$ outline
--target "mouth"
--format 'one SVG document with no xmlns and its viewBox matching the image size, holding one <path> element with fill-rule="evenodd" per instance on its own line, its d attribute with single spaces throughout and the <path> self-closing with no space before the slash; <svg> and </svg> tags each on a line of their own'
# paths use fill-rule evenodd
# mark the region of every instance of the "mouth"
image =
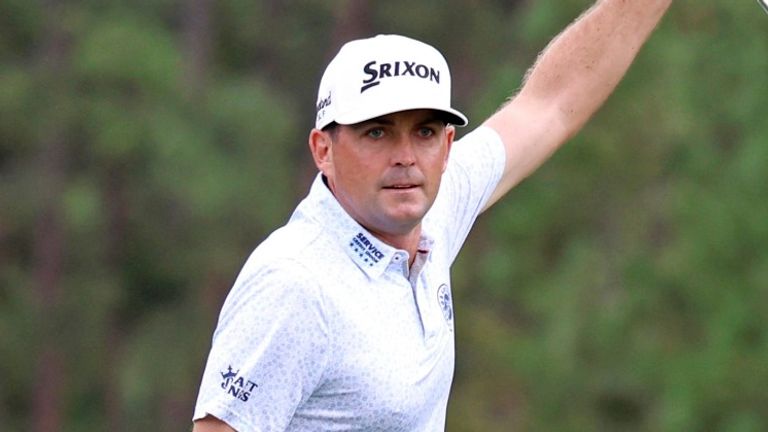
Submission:
<svg viewBox="0 0 768 432">
<path fill-rule="evenodd" d="M 388 190 L 406 190 L 413 189 L 419 187 L 419 185 L 413 184 L 396 184 L 392 185 L 384 186 L 383 189 Z"/>
</svg>

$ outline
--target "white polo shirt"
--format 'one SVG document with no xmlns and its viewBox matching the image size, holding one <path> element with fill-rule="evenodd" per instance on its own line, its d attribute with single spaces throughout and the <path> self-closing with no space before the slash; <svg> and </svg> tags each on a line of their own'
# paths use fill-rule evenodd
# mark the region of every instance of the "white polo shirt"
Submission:
<svg viewBox="0 0 768 432">
<path fill-rule="evenodd" d="M 319 176 L 286 225 L 269 236 L 249 257 L 222 308 L 195 408 L 194 420 L 212 414 L 239 431 L 442 431 L 454 367 L 454 320 L 449 269 L 475 220 L 500 179 L 506 156 L 499 136 L 490 128 L 480 128 L 454 144 L 436 201 L 424 219 L 418 254 L 412 267 L 408 269 L 408 254 L 378 240 L 346 214 Z"/>
</svg>

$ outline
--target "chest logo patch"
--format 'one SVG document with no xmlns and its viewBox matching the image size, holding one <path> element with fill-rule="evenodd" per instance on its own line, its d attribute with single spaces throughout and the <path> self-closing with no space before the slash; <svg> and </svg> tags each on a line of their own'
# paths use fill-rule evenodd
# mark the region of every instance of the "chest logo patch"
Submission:
<svg viewBox="0 0 768 432">
<path fill-rule="evenodd" d="M 384 256 L 384 253 L 379 250 L 363 233 L 358 233 L 352 240 L 349 246 L 353 248 L 354 252 L 370 266 L 373 266 L 374 263 L 378 263 Z"/>
<path fill-rule="evenodd" d="M 442 312 L 445 319 L 448 324 L 451 324 L 453 317 L 452 301 L 451 297 L 450 290 L 447 284 L 443 284 L 438 288 L 437 295 L 437 300 Z"/>
</svg>

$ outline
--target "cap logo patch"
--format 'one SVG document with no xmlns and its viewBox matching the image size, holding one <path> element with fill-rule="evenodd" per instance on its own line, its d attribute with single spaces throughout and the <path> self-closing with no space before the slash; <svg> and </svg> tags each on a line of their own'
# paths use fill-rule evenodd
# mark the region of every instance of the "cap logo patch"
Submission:
<svg viewBox="0 0 768 432">
<path fill-rule="evenodd" d="M 316 109 L 318 112 L 327 107 L 331 105 L 332 100 L 330 91 L 327 97 L 318 100 L 317 104 Z"/>
<path fill-rule="evenodd" d="M 416 77 L 438 83 L 440 83 L 440 70 L 416 62 L 402 61 L 397 61 L 390 63 L 379 63 L 375 60 L 369 62 L 363 67 L 363 71 L 368 77 L 362 81 L 363 84 L 360 91 L 362 93 L 368 89 L 381 83 L 381 79 L 400 76 L 411 76 Z"/>
</svg>

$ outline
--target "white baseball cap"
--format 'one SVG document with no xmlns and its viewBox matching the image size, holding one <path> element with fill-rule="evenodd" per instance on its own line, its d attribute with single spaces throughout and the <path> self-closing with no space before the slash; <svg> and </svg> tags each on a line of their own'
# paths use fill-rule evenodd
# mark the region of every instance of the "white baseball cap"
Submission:
<svg viewBox="0 0 768 432">
<path fill-rule="evenodd" d="M 395 112 L 414 109 L 431 109 L 443 112 L 447 122 L 459 126 L 465 126 L 468 122 L 465 115 L 451 107 L 451 79 L 447 62 L 441 53 L 432 46 L 407 37 L 396 35 L 379 35 L 371 38 L 356 40 L 346 43 L 326 68 L 320 83 L 317 102 L 316 129 L 322 129 L 334 122 L 341 124 L 353 124 Z"/>
</svg>

